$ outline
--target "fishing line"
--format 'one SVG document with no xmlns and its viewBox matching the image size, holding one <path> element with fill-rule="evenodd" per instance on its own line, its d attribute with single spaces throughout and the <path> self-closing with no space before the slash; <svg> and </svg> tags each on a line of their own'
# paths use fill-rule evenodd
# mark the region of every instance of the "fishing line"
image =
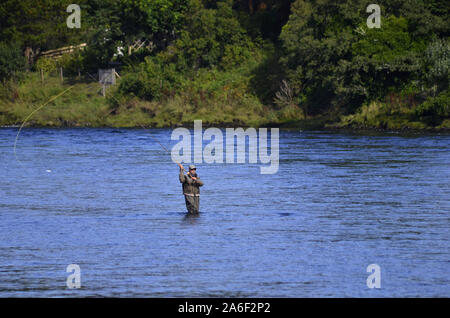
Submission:
<svg viewBox="0 0 450 318">
<path fill-rule="evenodd" d="M 171 154 L 171 152 L 155 138 L 151 135 L 149 135 L 152 139 L 158 143 L 170 156 Z M 183 167 L 180 162 L 174 162 L 178 164 L 180 168 L 184 168 Z M 139 124 L 139 126 L 145 130 L 146 129 L 148 129 L 143 126 L 144 125 Z"/>
<path fill-rule="evenodd" d="M 152 139 L 158 143 L 168 154 L 171 154 L 169 150 L 163 145 L 155 138 L 151 135 L 149 135 Z M 143 126 L 144 125 L 139 124 L 139 126 L 145 130 L 146 129 L 148 129 Z"/>
<path fill-rule="evenodd" d="M 75 86 L 73 85 L 57 95 L 53 97 L 45 103 L 30 113 L 25 119 L 21 125 L 16 136 L 14 144 L 14 155 L 17 161 L 20 162 L 20 161 L 17 156 L 16 151 L 16 147 L 18 139 L 19 136 L 21 131 L 25 124 L 28 120 L 30 118 L 38 111 L 40 110 L 51 102 L 55 100 L 57 98 L 61 96 L 67 92 Z"/>
<path fill-rule="evenodd" d="M 14 146 L 14 155 L 16 160 L 20 163 L 20 161 L 17 156 L 16 149 L 18 138 L 20 134 L 22 129 L 28 120 L 38 111 L 59 97 L 63 95 L 74 87 L 76 85 L 73 85 L 57 95 L 53 97 L 45 103 L 30 113 L 25 119 L 22 123 L 19 129 L 15 139 Z M 171 153 L 168 149 L 155 138 L 151 135 L 148 135 L 157 143 L 170 155 Z M 145 130 L 146 129 L 143 125 L 139 124 L 139 126 Z M 118 102 L 119 102 L 113 95 L 112 97 Z M 88 72 L 87 74 L 93 78 Z"/>
<path fill-rule="evenodd" d="M 20 162 L 20 161 L 17 156 L 16 151 L 16 147 L 19 135 L 26 122 L 38 111 L 40 110 L 48 104 L 53 101 L 57 98 L 63 95 L 74 87 L 76 85 L 72 85 L 72 86 L 65 90 L 59 94 L 53 97 L 44 104 L 36 109 L 31 113 L 25 119 L 20 127 L 15 139 L 14 146 L 14 155 L 17 161 Z M 97 81 L 92 75 L 87 72 L 86 73 L 95 81 Z M 87 87 L 89 89 L 94 84 L 92 84 Z"/>
</svg>

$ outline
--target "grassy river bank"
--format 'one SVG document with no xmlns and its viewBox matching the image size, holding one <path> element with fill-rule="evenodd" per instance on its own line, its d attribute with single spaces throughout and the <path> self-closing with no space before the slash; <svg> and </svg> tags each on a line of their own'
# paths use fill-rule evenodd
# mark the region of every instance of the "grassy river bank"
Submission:
<svg viewBox="0 0 450 318">
<path fill-rule="evenodd" d="M 20 84 L 3 86 L 0 92 L 0 126 L 20 126 L 27 118 L 25 126 L 44 127 L 158 127 L 192 126 L 194 119 L 202 119 L 205 126 L 273 126 L 285 128 L 315 129 L 388 130 L 429 130 L 433 131 L 450 130 L 450 119 L 447 115 L 449 110 L 445 108 L 441 114 L 426 110 L 433 107 L 429 102 L 418 105 L 399 100 L 395 103 L 375 102 L 363 106 L 354 114 L 329 113 L 318 116 L 306 116 L 301 108 L 295 105 L 289 105 L 279 108 L 263 105 L 256 96 L 245 91 L 245 87 L 225 85 L 219 89 L 220 94 L 211 94 L 201 91 L 185 90 L 161 101 L 149 102 L 133 96 L 119 97 L 115 93 L 116 88 L 108 88 L 106 99 L 100 93 L 101 86 L 90 78 L 66 79 L 63 84 L 58 77 L 49 77 L 42 83 L 38 73 L 29 73 Z M 445 104 L 449 99 L 448 93 L 437 97 L 438 102 Z M 47 104 L 27 119 L 31 113 L 63 92 L 63 94 Z"/>
</svg>

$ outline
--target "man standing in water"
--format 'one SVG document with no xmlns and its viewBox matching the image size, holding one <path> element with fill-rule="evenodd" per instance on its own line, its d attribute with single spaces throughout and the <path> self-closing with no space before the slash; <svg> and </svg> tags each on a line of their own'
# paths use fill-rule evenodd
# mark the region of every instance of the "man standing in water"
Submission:
<svg viewBox="0 0 450 318">
<path fill-rule="evenodd" d="M 184 167 L 180 164 L 178 164 L 180 168 L 180 173 L 179 175 L 180 183 L 182 183 L 183 193 L 185 197 L 186 206 L 189 214 L 199 214 L 199 201 L 200 191 L 199 187 L 203 186 L 203 183 L 197 175 L 196 172 L 196 168 L 193 164 L 189 166 L 189 171 L 185 176 L 184 171 Z"/>
</svg>

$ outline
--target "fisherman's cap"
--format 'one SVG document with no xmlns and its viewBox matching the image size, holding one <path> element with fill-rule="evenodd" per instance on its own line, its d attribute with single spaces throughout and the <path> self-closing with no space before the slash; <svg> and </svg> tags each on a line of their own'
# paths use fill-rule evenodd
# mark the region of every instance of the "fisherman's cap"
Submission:
<svg viewBox="0 0 450 318">
<path fill-rule="evenodd" d="M 196 170 L 196 169 L 195 165 L 189 165 L 189 170 Z"/>
</svg>

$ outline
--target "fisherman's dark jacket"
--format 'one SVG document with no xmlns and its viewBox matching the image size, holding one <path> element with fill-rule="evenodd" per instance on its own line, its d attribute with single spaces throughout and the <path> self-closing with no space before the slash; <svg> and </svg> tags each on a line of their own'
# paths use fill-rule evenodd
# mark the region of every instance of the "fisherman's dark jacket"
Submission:
<svg viewBox="0 0 450 318">
<path fill-rule="evenodd" d="M 198 176 L 196 181 L 195 181 L 191 178 L 189 174 L 185 175 L 184 170 L 180 170 L 179 179 L 180 179 L 180 183 L 182 183 L 183 193 L 184 195 L 193 196 L 200 196 L 200 191 L 199 187 L 203 186 L 204 183 L 201 181 L 199 177 Z"/>
</svg>

